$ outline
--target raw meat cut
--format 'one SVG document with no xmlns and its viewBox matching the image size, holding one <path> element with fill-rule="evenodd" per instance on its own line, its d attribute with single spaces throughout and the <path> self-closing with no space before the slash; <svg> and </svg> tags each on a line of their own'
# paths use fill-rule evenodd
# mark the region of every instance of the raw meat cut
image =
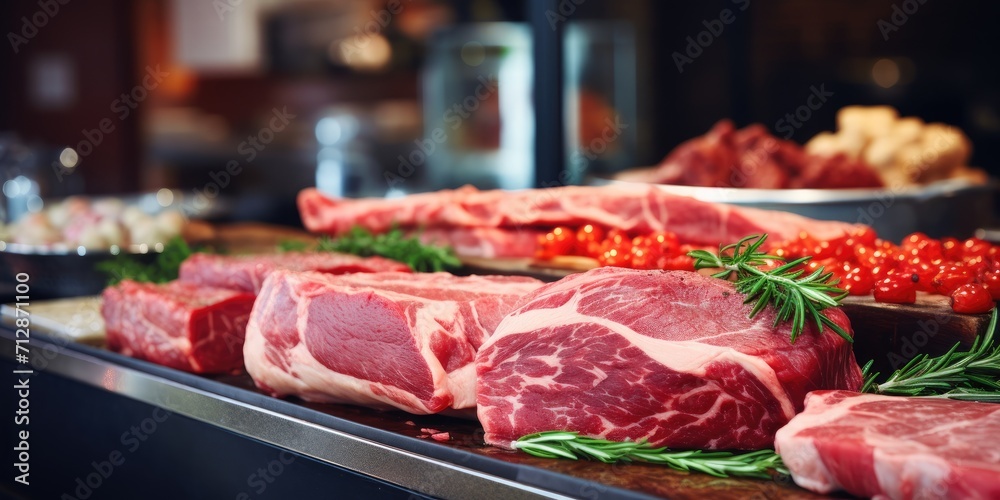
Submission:
<svg viewBox="0 0 1000 500">
<path fill-rule="evenodd" d="M 486 276 L 457 277 L 447 273 L 422 274 L 382 273 L 339 275 L 275 271 L 265 281 L 247 328 L 247 340 L 244 350 L 248 372 L 261 389 L 276 396 L 294 395 L 309 401 L 358 404 L 378 408 L 397 408 L 421 415 L 475 406 L 475 353 L 505 315 L 516 307 L 526 294 L 542 285 L 540 281 L 522 277 Z"/>
<path fill-rule="evenodd" d="M 361 272 L 384 272 L 388 271 L 409 272 L 410 268 L 402 263 L 379 257 L 371 257 L 365 258 L 347 254 L 328 252 L 288 252 L 284 253 L 251 255 L 224 255 L 196 253 L 187 258 L 181 265 L 179 276 L 180 280 L 205 286 L 229 289 L 257 294 L 266 276 L 277 269 L 297 271 L 315 271 L 332 274 L 341 274 Z"/>
<path fill-rule="evenodd" d="M 656 169 L 626 173 L 619 178 L 666 184 L 714 187 L 775 189 L 786 188 L 809 188 L 813 189 L 882 187 L 883 183 L 876 170 L 864 162 L 852 159 L 847 154 L 835 154 L 830 156 L 809 154 L 799 144 L 772 136 L 763 125 L 756 124 L 737 130 L 730 120 L 721 120 L 706 134 L 678 145 L 661 163 Z"/>
<path fill-rule="evenodd" d="M 682 242 L 697 245 L 715 245 L 732 243 L 749 234 L 769 233 L 774 244 L 798 236 L 801 231 L 808 231 L 816 240 L 831 240 L 859 226 L 841 222 L 819 221 L 788 213 L 711 203 L 668 193 L 656 186 L 638 184 L 595 187 L 572 186 L 511 192 L 497 190 L 481 191 L 471 187 L 412 195 L 395 199 L 331 199 L 312 188 L 301 191 L 298 198 L 300 216 L 309 231 L 336 235 L 346 232 L 356 224 L 375 232 L 384 232 L 396 225 L 409 228 L 503 228 L 513 230 L 550 228 L 557 226 L 579 227 L 589 223 L 633 233 L 644 233 L 664 230 L 674 232 Z"/>
<path fill-rule="evenodd" d="M 797 416 L 777 433 L 775 445 L 798 485 L 815 492 L 826 493 L 841 489 L 857 496 L 898 499 L 924 498 L 947 499 L 995 499 L 1000 497 L 1000 405 L 933 398 L 914 398 L 875 395 L 844 391 L 817 391 L 807 395 L 805 411 Z"/>
<path fill-rule="evenodd" d="M 849 343 L 829 329 L 819 334 L 811 324 L 792 345 L 788 323 L 773 328 L 774 312 L 769 308 L 749 320 L 750 307 L 730 282 L 683 271 L 648 271 L 606 267 L 565 278 L 529 294 L 524 305 L 506 317 L 476 355 L 478 412 L 487 443 L 505 447 L 521 436 L 547 430 L 569 430 L 616 441 L 644 439 L 657 446 L 696 449 L 760 449 L 772 447 L 774 433 L 803 408 L 804 395 L 815 389 L 857 389 L 863 379 Z M 851 333 L 849 321 L 839 308 L 824 311 L 831 320 Z"/>
<path fill-rule="evenodd" d="M 430 228 L 419 232 L 419 237 L 422 242 L 426 243 L 451 247 L 459 255 L 473 257 L 490 258 L 533 256 L 537 248 L 539 237 L 545 235 L 544 231 L 525 228 L 519 229 L 497 228 Z"/>
<path fill-rule="evenodd" d="M 243 348 L 245 328 L 255 299 L 254 294 L 201 286 L 180 281 L 158 284 L 124 281 L 117 285 L 104 290 L 101 310 L 105 321 L 108 346 L 111 350 L 173 368 L 196 373 L 209 373 L 224 372 L 240 368 L 243 364 Z"/>
</svg>

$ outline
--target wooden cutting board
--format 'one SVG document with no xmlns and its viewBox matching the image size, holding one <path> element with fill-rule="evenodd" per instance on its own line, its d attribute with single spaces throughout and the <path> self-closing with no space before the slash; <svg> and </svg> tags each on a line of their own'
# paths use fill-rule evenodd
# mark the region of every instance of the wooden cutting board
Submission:
<svg viewBox="0 0 1000 500">
<path fill-rule="evenodd" d="M 27 308 L 30 313 L 30 331 L 91 345 L 103 345 L 105 340 L 105 326 L 100 311 L 101 296 L 87 296 L 63 299 L 32 301 Z M 4 323 L 13 328 L 17 317 L 16 307 L 9 304 L 0 306 L 0 314 Z"/>
</svg>

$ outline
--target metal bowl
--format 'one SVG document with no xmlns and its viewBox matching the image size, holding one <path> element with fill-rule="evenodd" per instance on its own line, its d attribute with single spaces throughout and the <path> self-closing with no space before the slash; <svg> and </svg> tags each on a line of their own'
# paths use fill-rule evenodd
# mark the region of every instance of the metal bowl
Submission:
<svg viewBox="0 0 1000 500">
<path fill-rule="evenodd" d="M 83 247 L 22 245 L 0 241 L 0 296 L 4 297 L 13 296 L 19 273 L 28 274 L 29 296 L 33 299 L 46 299 L 99 294 L 109 281 L 109 276 L 97 270 L 96 265 L 123 253 L 130 254 L 142 262 L 151 263 L 162 250 L 162 244 L 152 247 L 144 245 L 137 245 L 125 248 L 112 247 L 107 250 L 89 250 Z"/>
<path fill-rule="evenodd" d="M 948 236 L 963 238 L 972 236 L 977 229 L 994 225 L 994 196 L 998 185 L 995 181 L 985 184 L 977 184 L 961 179 L 950 179 L 923 186 L 910 186 L 901 188 L 859 189 L 758 189 L 702 187 L 654 184 L 664 191 L 705 201 L 790 212 L 821 220 L 835 220 L 870 225 L 882 238 L 898 242 L 908 234 L 919 231 L 937 238 Z M 592 184 L 633 184 L 628 181 L 593 179 Z"/>
</svg>

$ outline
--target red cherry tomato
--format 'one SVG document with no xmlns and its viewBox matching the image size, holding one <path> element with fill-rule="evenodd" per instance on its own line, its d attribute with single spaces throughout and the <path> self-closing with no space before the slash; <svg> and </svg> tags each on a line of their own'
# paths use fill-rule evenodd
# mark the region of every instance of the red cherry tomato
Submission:
<svg viewBox="0 0 1000 500">
<path fill-rule="evenodd" d="M 952 309 L 956 312 L 960 313 L 971 314 L 985 313 L 990 311 L 994 306 L 994 301 L 986 285 L 980 284 L 968 284 L 958 287 L 951 295 Z"/>
<path fill-rule="evenodd" d="M 1000 300 L 1000 270 L 995 269 L 984 272 L 983 275 L 979 278 L 979 282 L 986 286 L 993 300 Z"/>
<path fill-rule="evenodd" d="M 544 236 L 543 248 L 545 248 L 545 253 L 552 256 L 572 255 L 575 245 L 575 233 L 570 229 L 563 227 L 557 227 Z"/>
<path fill-rule="evenodd" d="M 866 295 L 872 292 L 875 284 L 875 279 L 868 270 L 858 267 L 856 267 L 848 271 L 838 286 L 842 289 L 846 291 L 851 295 Z"/>
<path fill-rule="evenodd" d="M 935 292 L 944 295 L 949 295 L 961 286 L 972 282 L 973 278 L 968 274 L 968 270 L 959 265 L 945 265 L 940 267 L 938 274 L 930 281 Z"/>
<path fill-rule="evenodd" d="M 877 302 L 906 304 L 915 302 L 916 298 L 916 283 L 913 279 L 913 275 L 894 274 L 885 278 L 877 283 L 874 289 L 874 297 Z"/>
<path fill-rule="evenodd" d="M 657 262 L 657 268 L 667 270 L 679 270 L 694 271 L 694 260 L 685 254 L 680 254 L 682 255 L 660 257 Z"/>
<path fill-rule="evenodd" d="M 590 257 L 596 257 L 600 252 L 600 247 L 605 235 L 604 230 L 598 226 L 587 224 L 579 229 L 576 234 L 576 249 L 579 254 Z"/>
<path fill-rule="evenodd" d="M 963 251 L 962 242 L 956 238 L 948 237 L 941 239 L 943 255 L 946 260 L 953 261 L 958 261 L 962 259 Z"/>
<path fill-rule="evenodd" d="M 600 247 L 600 251 L 597 259 L 602 266 L 630 267 L 632 241 L 622 232 L 617 230 L 613 230 L 608 233 L 608 238 L 603 241 Z"/>
<path fill-rule="evenodd" d="M 851 232 L 851 237 L 862 245 L 871 246 L 875 245 L 877 239 L 877 235 L 873 229 L 869 227 L 862 227 Z"/>
</svg>

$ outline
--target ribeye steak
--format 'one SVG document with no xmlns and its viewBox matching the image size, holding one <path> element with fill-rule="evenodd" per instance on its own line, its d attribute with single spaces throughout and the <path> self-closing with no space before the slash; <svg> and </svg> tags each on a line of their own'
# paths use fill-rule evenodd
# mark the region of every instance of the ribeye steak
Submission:
<svg viewBox="0 0 1000 500">
<path fill-rule="evenodd" d="M 523 435 L 549 430 L 573 430 L 588 436 L 617 440 L 648 440 L 651 444 L 694 449 L 763 449 L 772 446 L 774 433 L 802 409 L 805 395 L 811 390 L 829 388 L 857 389 L 862 377 L 849 343 L 828 329 L 819 334 L 811 325 L 792 345 L 787 324 L 773 328 L 774 312 L 768 307 L 752 320 L 747 317 L 751 309 L 730 282 L 683 271 L 644 271 L 606 267 L 565 278 L 529 294 L 524 305 L 506 317 L 477 354 L 478 414 L 488 443 L 506 447 Z M 828 317 L 850 333 L 850 323 L 838 308 L 825 311 Z"/>
</svg>

